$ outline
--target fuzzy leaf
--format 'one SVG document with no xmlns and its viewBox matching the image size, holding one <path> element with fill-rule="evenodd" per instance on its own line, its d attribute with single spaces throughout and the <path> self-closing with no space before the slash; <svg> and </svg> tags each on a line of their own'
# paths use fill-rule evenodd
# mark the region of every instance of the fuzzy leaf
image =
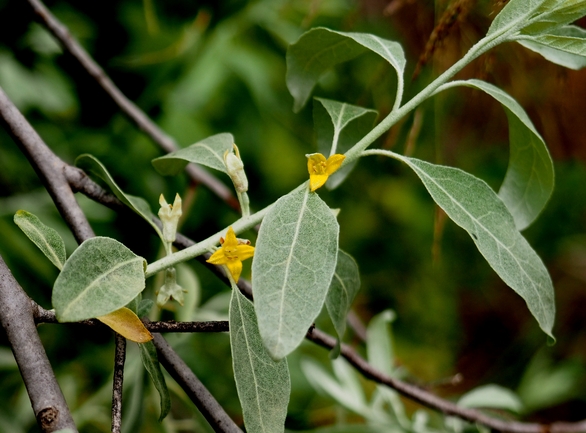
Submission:
<svg viewBox="0 0 586 433">
<path fill-rule="evenodd" d="M 24 233 L 43 253 L 59 270 L 62 270 L 66 260 L 66 254 L 65 245 L 63 240 L 57 231 L 41 222 L 40 219 L 33 214 L 23 210 L 18 210 L 14 217 L 14 221 Z"/>
<path fill-rule="evenodd" d="M 335 65 L 352 59 L 369 50 L 378 54 L 390 63 L 397 72 L 398 76 L 402 77 L 406 62 L 403 50 L 399 43 L 383 39 L 370 34 L 338 32 L 324 28 L 314 28 L 303 34 L 298 41 L 290 45 L 287 51 L 287 86 L 294 99 L 294 111 L 298 112 L 306 103 L 314 87 L 322 74 Z"/>
<path fill-rule="evenodd" d="M 95 317 L 100 321 L 108 326 L 116 332 L 130 340 L 139 343 L 144 343 L 153 339 L 153 337 L 135 313 L 128 308 L 124 307 L 113 312 L 103 316 Z"/>
<path fill-rule="evenodd" d="M 378 115 L 377 111 L 339 102 L 321 98 L 314 98 L 313 116 L 319 152 L 326 156 L 338 153 L 342 154 L 347 151 L 371 130 Z M 342 183 L 357 163 L 355 161 L 339 169 L 328 178 L 326 186 L 330 190 L 334 189 Z"/>
<path fill-rule="evenodd" d="M 519 413 L 523 410 L 523 405 L 520 399 L 515 393 L 508 389 L 494 384 L 490 384 L 473 389 L 465 394 L 459 399 L 458 404 L 463 407 L 474 408 L 487 408 L 508 410 L 512 412 Z"/>
<path fill-rule="evenodd" d="M 546 59 L 556 64 L 572 69 L 577 70 L 586 66 L 586 30 L 576 26 L 569 25 L 552 30 L 546 34 L 520 36 L 515 40 L 523 46 L 541 55 Z"/>
<path fill-rule="evenodd" d="M 196 163 L 227 173 L 224 161 L 224 153 L 229 150 L 233 150 L 234 138 L 231 133 L 221 133 L 208 137 L 189 146 L 163 156 L 152 160 L 152 164 L 159 173 L 163 175 L 175 175 L 182 171 L 188 163 Z"/>
<path fill-rule="evenodd" d="M 88 154 L 82 154 L 75 160 L 75 165 L 81 168 L 85 171 L 90 172 L 97 176 L 107 183 L 113 193 L 116 197 L 150 224 L 158 235 L 163 240 L 162 234 L 159 228 L 154 222 L 155 215 L 152 212 L 148 203 L 142 198 L 127 194 L 121 190 L 103 164 L 96 158 L 92 155 Z"/>
<path fill-rule="evenodd" d="M 502 104 L 505 109 L 509 124 L 510 157 L 507 172 L 498 194 L 513 216 L 517 229 L 522 230 L 526 228 L 534 221 L 545 206 L 553 191 L 554 185 L 554 173 L 552 161 L 544 141 L 521 106 L 509 94 L 494 86 L 480 80 L 473 79 L 465 81 L 453 81 L 443 88 L 462 85 L 482 90 Z"/>
<path fill-rule="evenodd" d="M 52 297 L 52 304 L 55 309 L 57 318 L 60 322 L 67 322 L 78 321 L 105 315 L 123 307 L 135 298 L 145 287 L 145 274 L 146 263 L 143 258 L 136 255 L 126 247 L 114 239 L 103 237 L 94 237 L 83 242 L 73 253 L 66 262 L 54 285 Z"/>
<path fill-rule="evenodd" d="M 252 265 L 254 303 L 263 341 L 273 358 L 277 360 L 284 358 L 301 343 L 308 329 L 322 309 L 335 269 L 337 260 L 339 227 L 335 217 L 330 209 L 316 193 L 310 193 L 305 185 L 279 199 L 265 217 L 260 228 Z"/>
<path fill-rule="evenodd" d="M 263 344 L 259 333 L 255 311 L 253 304 L 241 294 L 238 288 L 233 286 L 230 308 L 230 337 L 234 374 L 239 398 L 242 406 L 244 421 L 247 431 L 262 433 L 274 433 L 283 432 L 291 388 L 287 360 L 274 361 L 269 354 Z"/>
<path fill-rule="evenodd" d="M 142 362 L 159 394 L 160 400 L 160 413 L 159 422 L 165 418 L 169 412 L 170 408 L 170 398 L 167 386 L 158 360 L 156 348 L 150 340 L 149 342 L 138 344 Z"/>
<path fill-rule="evenodd" d="M 367 348 L 368 362 L 374 367 L 380 371 L 390 376 L 394 375 L 393 374 L 394 354 L 389 327 L 391 323 L 395 320 L 396 314 L 391 310 L 385 310 L 371 319 L 367 329 Z"/>
<path fill-rule="evenodd" d="M 510 0 L 494 19 L 487 33 L 487 37 L 497 32 L 505 31 L 508 29 L 518 29 L 524 25 L 529 18 L 535 15 L 544 2 L 549 0 Z"/>
<path fill-rule="evenodd" d="M 555 305 L 553 285 L 547 270 L 539 257 L 516 228 L 515 223 L 508 209 L 490 187 L 483 181 L 459 169 L 433 164 L 417 159 L 396 155 L 396 157 L 411 167 L 420 178 L 436 203 L 440 206 L 453 221 L 467 231 L 473 239 L 480 252 L 503 281 L 523 298 L 544 332 L 553 338 L 552 330 L 555 314 Z"/>
<path fill-rule="evenodd" d="M 340 350 L 340 344 L 345 332 L 346 326 L 346 318 L 352 303 L 360 287 L 360 276 L 358 266 L 353 258 L 348 254 L 339 249 L 336 267 L 326 299 L 326 304 L 327 310 L 338 336 L 337 344 L 331 353 L 333 358 L 339 356 Z"/>
</svg>

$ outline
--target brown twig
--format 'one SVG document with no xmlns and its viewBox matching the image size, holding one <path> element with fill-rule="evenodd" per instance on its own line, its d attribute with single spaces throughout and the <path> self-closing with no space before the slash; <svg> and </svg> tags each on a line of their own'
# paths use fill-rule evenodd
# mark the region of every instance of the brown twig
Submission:
<svg viewBox="0 0 586 433">
<path fill-rule="evenodd" d="M 141 130 L 166 152 L 172 152 L 179 149 L 177 143 L 160 128 L 137 106 L 124 95 L 103 70 L 84 49 L 71 34 L 67 28 L 50 12 L 40 0 L 27 0 L 34 12 L 36 20 L 48 29 L 51 34 L 55 37 L 67 53 L 73 57 L 81 66 L 100 86 L 127 117 Z M 239 204 L 230 190 L 207 171 L 197 165 L 189 164 L 186 168 L 187 173 L 193 180 L 206 186 L 232 208 L 239 210 Z"/>
<path fill-rule="evenodd" d="M 185 390 L 189 397 L 216 432 L 235 433 L 242 433 L 242 431 L 226 413 L 223 408 L 180 357 L 174 352 L 169 344 L 160 334 L 154 333 L 153 343 L 157 349 L 159 360 L 172 377 Z"/>
<path fill-rule="evenodd" d="M 111 410 L 112 414 L 112 433 L 120 433 L 122 426 L 122 396 L 123 390 L 124 368 L 126 353 L 126 338 L 117 333 L 115 335 L 115 357 L 113 381 L 112 406 Z"/>
<path fill-rule="evenodd" d="M 65 176 L 64 171 L 67 164 L 54 154 L 11 101 L 0 87 L 0 121 L 5 127 L 37 173 L 45 186 L 61 215 L 79 243 L 95 235 L 85 216 L 76 201 L 73 193 Z"/>
</svg>

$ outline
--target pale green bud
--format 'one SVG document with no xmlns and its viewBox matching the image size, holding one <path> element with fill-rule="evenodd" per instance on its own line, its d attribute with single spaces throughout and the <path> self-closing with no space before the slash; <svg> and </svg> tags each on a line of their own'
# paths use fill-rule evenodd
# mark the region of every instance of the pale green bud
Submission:
<svg viewBox="0 0 586 433">
<path fill-rule="evenodd" d="M 182 210 L 181 208 L 182 202 L 178 193 L 176 196 L 173 205 L 168 204 L 162 194 L 160 196 L 159 203 L 161 207 L 158 213 L 160 219 L 163 225 L 163 238 L 165 242 L 171 243 L 175 241 L 178 222 L 182 214 Z"/>
<path fill-rule="evenodd" d="M 234 185 L 237 192 L 242 193 L 246 192 L 248 189 L 248 181 L 244 170 L 244 166 L 239 153 L 238 147 L 234 143 L 233 147 L 235 153 L 230 151 L 226 151 L 224 155 L 224 160 L 227 172 L 231 179 Z"/>
</svg>

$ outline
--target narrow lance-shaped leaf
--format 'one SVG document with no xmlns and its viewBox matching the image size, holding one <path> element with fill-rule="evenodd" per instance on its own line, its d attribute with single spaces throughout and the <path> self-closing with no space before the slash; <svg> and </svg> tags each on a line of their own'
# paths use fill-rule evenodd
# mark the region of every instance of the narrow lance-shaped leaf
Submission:
<svg viewBox="0 0 586 433">
<path fill-rule="evenodd" d="M 331 354 L 332 358 L 339 356 L 341 341 L 344 335 L 346 327 L 346 319 L 352 303 L 360 287 L 360 278 L 358 266 L 353 258 L 348 254 L 339 249 L 338 253 L 336 269 L 326 298 L 326 307 L 335 329 L 338 335 L 337 343 Z"/>
<path fill-rule="evenodd" d="M 73 253 L 66 262 L 54 285 L 52 296 L 52 302 L 57 318 L 61 322 L 68 322 L 84 320 L 106 315 L 123 307 L 136 297 L 145 287 L 145 275 L 146 261 L 135 254 L 122 244 L 113 239 L 104 237 L 94 237 L 83 242 Z"/>
<path fill-rule="evenodd" d="M 339 227 L 335 217 L 330 209 L 316 193 L 310 193 L 306 187 L 297 189 L 278 200 L 264 218 L 260 228 L 252 265 L 254 303 L 263 342 L 274 359 L 282 359 L 298 346 L 322 308 L 335 270 L 337 260 Z"/>
<path fill-rule="evenodd" d="M 33 214 L 23 210 L 18 210 L 14 217 L 14 221 L 24 233 L 43 253 L 59 270 L 62 270 L 66 260 L 66 254 L 65 245 L 63 240 L 57 231 L 41 222 L 40 219 Z"/>
<path fill-rule="evenodd" d="M 201 140 L 189 146 L 163 156 L 152 160 L 152 163 L 156 170 L 163 175 L 175 175 L 182 171 L 188 163 L 197 163 L 214 169 L 226 173 L 226 168 L 224 162 L 224 155 L 226 151 L 233 149 L 234 137 L 229 133 L 220 133 Z"/>
<path fill-rule="evenodd" d="M 386 310 L 373 317 L 369 323 L 367 330 L 367 351 L 368 361 L 373 367 L 386 374 L 392 377 L 394 360 L 394 351 L 392 345 L 391 337 L 389 328 L 391 323 L 395 320 L 396 314 L 391 310 Z"/>
<path fill-rule="evenodd" d="M 153 343 L 150 340 L 149 342 L 138 344 L 142 362 L 159 394 L 160 400 L 160 414 L 159 421 L 161 421 L 168 415 L 170 408 L 170 398 L 168 390 L 158 359 L 156 349 Z"/>
<path fill-rule="evenodd" d="M 326 156 L 336 154 L 342 154 L 347 151 L 371 130 L 378 115 L 377 111 L 339 102 L 321 98 L 314 98 L 313 116 L 319 152 Z M 357 163 L 355 161 L 339 169 L 328 178 L 326 186 L 330 190 L 334 189 L 342 183 Z"/>
<path fill-rule="evenodd" d="M 485 182 L 459 169 L 433 164 L 423 161 L 394 154 L 394 157 L 408 164 L 421 179 L 434 200 L 454 222 L 466 230 L 473 239 L 477 247 L 490 265 L 503 280 L 508 285 L 524 299 L 530 311 L 536 319 L 543 331 L 553 338 L 552 330 L 555 314 L 555 305 L 553 285 L 547 270 L 539 257 L 516 228 L 512 216 L 501 200 Z"/>
<path fill-rule="evenodd" d="M 383 39 L 370 34 L 338 32 L 324 28 L 314 28 L 305 33 L 294 43 L 289 46 L 287 53 L 287 86 L 294 99 L 294 111 L 298 112 L 306 103 L 314 87 L 322 74 L 335 65 L 352 59 L 369 50 L 378 54 L 390 63 L 396 71 L 401 83 L 406 62 L 402 48 L 399 43 Z M 398 90 L 398 97 L 402 91 L 402 84 Z"/>
<path fill-rule="evenodd" d="M 534 221 L 545 206 L 553 191 L 554 185 L 554 171 L 552 161 L 544 141 L 521 106 L 508 94 L 495 86 L 480 80 L 473 79 L 465 81 L 456 81 L 448 83 L 443 89 L 460 85 L 475 88 L 485 92 L 502 104 L 505 109 L 509 124 L 510 155 L 507 173 L 499 191 L 499 196 L 505 204 L 514 218 L 517 229 L 522 230 L 526 228 Z"/>
<path fill-rule="evenodd" d="M 254 307 L 252 303 L 242 295 L 237 287 L 233 286 L 230 308 L 230 339 L 234 374 L 238 395 L 242 406 L 244 421 L 247 431 L 257 433 L 276 433 L 283 432 L 291 388 L 287 360 L 274 361 L 269 354 L 263 344 L 260 336 Z"/>
<path fill-rule="evenodd" d="M 96 158 L 92 155 L 88 154 L 82 154 L 75 160 L 75 165 L 87 171 L 91 172 L 106 182 L 116 197 L 150 224 L 158 235 L 163 240 L 162 234 L 159 228 L 154 222 L 154 215 L 151 210 L 149 204 L 142 198 L 130 195 L 123 192 L 114 180 L 103 164 Z"/>
<path fill-rule="evenodd" d="M 567 25 L 550 31 L 545 34 L 531 35 L 520 35 L 514 39 L 523 46 L 541 55 L 546 59 L 556 64 L 572 69 L 577 70 L 586 66 L 586 30 L 573 25 Z"/>
<path fill-rule="evenodd" d="M 523 410 L 523 405 L 519 397 L 512 391 L 506 388 L 493 384 L 489 384 L 471 390 L 465 394 L 459 399 L 458 404 L 463 407 L 476 408 L 487 408 L 502 409 L 517 413 L 521 413 Z"/>
<path fill-rule="evenodd" d="M 328 395 L 334 399 L 343 406 L 360 414 L 368 413 L 368 407 L 365 395 L 355 371 L 342 357 L 332 362 L 335 369 L 336 377 L 332 377 L 323 367 L 311 358 L 305 358 L 301 360 L 301 368 L 310 383 L 315 389 Z"/>
</svg>

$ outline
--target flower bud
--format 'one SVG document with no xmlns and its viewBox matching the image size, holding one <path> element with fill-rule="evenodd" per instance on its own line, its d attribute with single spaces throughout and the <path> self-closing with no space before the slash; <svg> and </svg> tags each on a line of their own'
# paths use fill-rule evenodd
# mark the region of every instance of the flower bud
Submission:
<svg viewBox="0 0 586 433">
<path fill-rule="evenodd" d="M 235 153 L 230 151 L 226 151 L 224 155 L 224 160 L 227 172 L 233 183 L 237 192 L 242 193 L 246 192 L 248 189 L 248 181 L 244 170 L 244 166 L 239 153 L 238 147 L 235 144 L 233 145 Z"/>
<path fill-rule="evenodd" d="M 178 222 L 182 214 L 181 206 L 182 202 L 178 193 L 176 196 L 173 205 L 168 204 L 162 194 L 160 196 L 159 203 L 161 207 L 158 213 L 160 219 L 163 225 L 163 240 L 166 242 L 171 243 L 175 241 Z"/>
</svg>

